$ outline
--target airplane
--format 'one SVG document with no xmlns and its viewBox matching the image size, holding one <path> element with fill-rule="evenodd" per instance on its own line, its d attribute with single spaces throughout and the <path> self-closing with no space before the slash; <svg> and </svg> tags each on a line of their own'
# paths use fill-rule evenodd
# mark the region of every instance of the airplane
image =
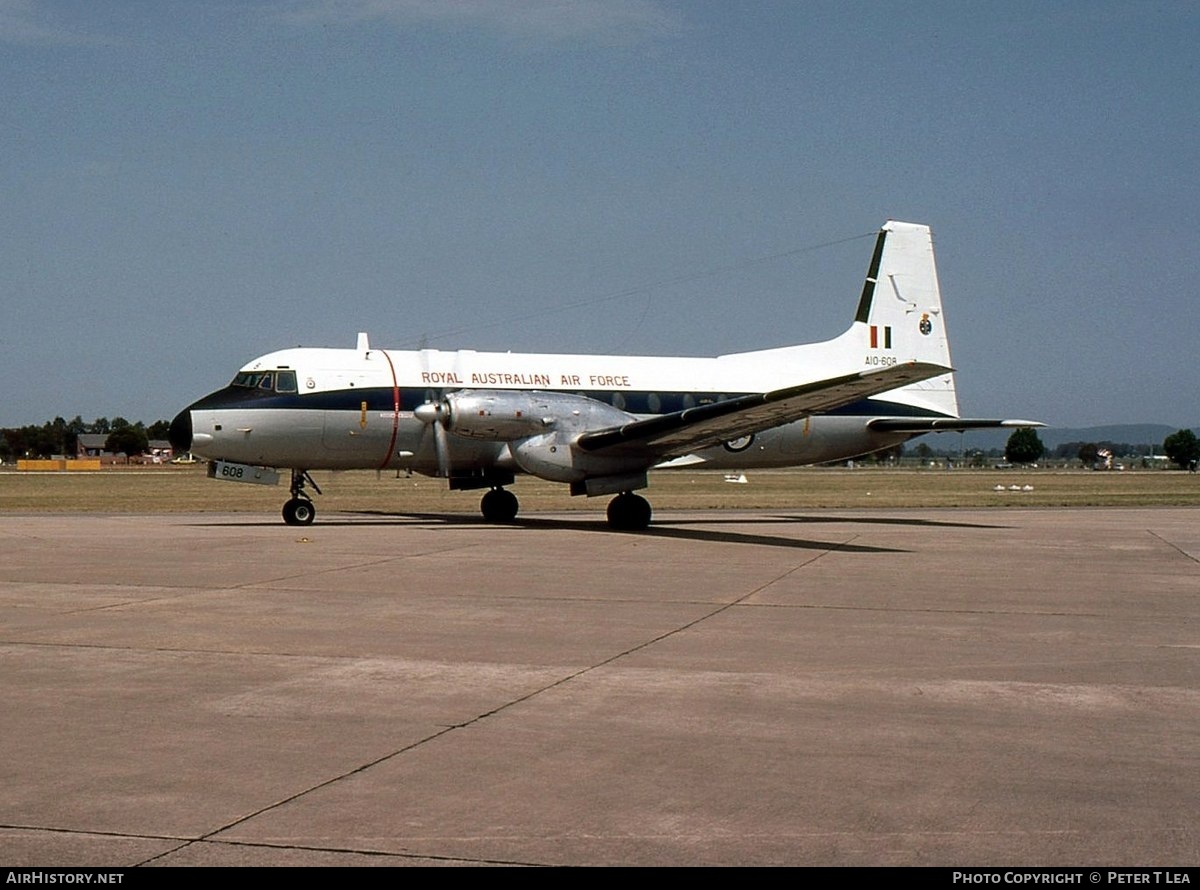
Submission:
<svg viewBox="0 0 1200 890">
<path fill-rule="evenodd" d="M 171 422 L 169 437 L 176 453 L 190 452 L 210 460 L 209 476 L 230 481 L 277 485 L 282 470 L 290 471 L 290 495 L 281 512 L 287 525 L 309 525 L 317 514 L 307 486 L 321 493 L 309 472 L 315 469 L 403 470 L 446 479 L 451 490 L 486 489 L 479 508 L 485 520 L 498 523 L 514 521 L 520 505 L 509 487 L 521 473 L 568 485 L 571 496 L 614 496 L 606 510 L 610 528 L 642 530 L 651 522 L 651 506 L 637 491 L 648 487 L 648 470 L 674 467 L 744 469 L 803 465 L 856 458 L 934 431 L 1041 426 L 1037 421 L 960 418 L 929 226 L 889 220 L 879 231 L 853 321 L 843 334 L 827 341 L 709 357 L 526 354 L 426 349 L 402 351 L 374 348 L 362 332 L 354 349 L 292 348 L 261 356 L 239 370 L 230 384 L 185 407 Z"/>
</svg>

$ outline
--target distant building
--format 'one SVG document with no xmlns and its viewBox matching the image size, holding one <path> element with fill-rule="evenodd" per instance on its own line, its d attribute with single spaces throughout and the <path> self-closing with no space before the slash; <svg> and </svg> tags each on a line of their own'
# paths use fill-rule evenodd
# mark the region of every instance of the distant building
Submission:
<svg viewBox="0 0 1200 890">
<path fill-rule="evenodd" d="M 84 433 L 77 436 L 76 458 L 99 458 L 103 464 L 112 464 L 118 462 L 123 458 L 104 449 L 108 434 L 94 434 Z M 173 449 L 169 441 L 163 440 L 150 440 L 146 454 L 133 461 L 150 464 L 166 463 L 174 456 Z"/>
<path fill-rule="evenodd" d="M 174 455 L 172 446 L 169 441 L 163 440 L 149 440 L 147 453 L 142 458 L 142 463 L 166 463 L 170 461 Z"/>
<path fill-rule="evenodd" d="M 111 460 L 115 456 L 104 450 L 104 444 L 107 438 L 107 434 L 96 434 L 80 433 L 77 438 L 77 445 L 76 458 L 106 458 Z"/>
</svg>

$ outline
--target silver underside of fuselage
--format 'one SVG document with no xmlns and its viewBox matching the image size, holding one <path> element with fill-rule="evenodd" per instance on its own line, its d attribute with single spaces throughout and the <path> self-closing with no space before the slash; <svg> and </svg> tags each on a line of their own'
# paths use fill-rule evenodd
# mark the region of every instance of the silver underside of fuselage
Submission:
<svg viewBox="0 0 1200 890">
<path fill-rule="evenodd" d="M 412 417 L 411 412 L 401 412 L 400 417 L 381 413 L 365 417 L 358 411 L 315 411 L 308 409 L 193 409 L 193 452 L 204 457 L 272 467 L 302 469 L 408 469 L 433 475 L 438 468 L 430 426 Z M 453 437 L 451 464 L 504 466 L 507 449 L 505 443 L 475 441 Z"/>
<path fill-rule="evenodd" d="M 401 469 L 435 476 L 438 468 L 431 427 L 407 413 L 369 412 L 338 410 L 225 408 L 192 410 L 193 452 L 204 457 L 277 468 L 310 469 Z M 847 459 L 887 448 L 911 438 L 908 434 L 871 432 L 864 417 L 818 416 L 759 432 L 746 440 L 696 451 L 693 468 L 742 469 L 795 466 Z M 451 470 L 474 471 L 493 469 L 518 472 L 506 442 L 477 440 L 448 435 Z"/>
</svg>

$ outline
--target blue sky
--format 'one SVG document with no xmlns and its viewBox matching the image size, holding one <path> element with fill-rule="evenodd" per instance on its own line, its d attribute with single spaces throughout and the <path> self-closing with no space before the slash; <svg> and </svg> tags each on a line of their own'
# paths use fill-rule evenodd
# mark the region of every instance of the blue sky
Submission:
<svg viewBox="0 0 1200 890">
<path fill-rule="evenodd" d="M 889 217 L 933 225 L 962 408 L 967 415 L 1031 417 L 1064 427 L 1127 421 L 1200 425 L 1194 393 L 1200 156 L 1200 8 L 1185 2 L 670 2 L 666 0 L 269 0 L 265 2 L 111 2 L 0 0 L 0 140 L 3 211 L 0 215 L 0 427 L 74 415 L 161 419 L 228 381 L 249 358 L 288 345 L 352 346 L 361 329 L 379 346 L 706 355 L 834 337 L 850 322 L 876 229 Z"/>
</svg>

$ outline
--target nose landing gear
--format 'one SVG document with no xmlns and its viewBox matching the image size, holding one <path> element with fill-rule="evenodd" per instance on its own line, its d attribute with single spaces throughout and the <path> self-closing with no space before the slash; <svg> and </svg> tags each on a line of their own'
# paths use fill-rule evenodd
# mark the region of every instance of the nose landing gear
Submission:
<svg viewBox="0 0 1200 890">
<path fill-rule="evenodd" d="M 282 516 L 285 523 L 289 525 L 308 525 L 313 523 L 316 513 L 315 507 L 310 496 L 304 489 L 307 483 L 319 494 L 321 493 L 319 486 L 312 479 L 307 470 L 292 470 L 290 487 L 291 499 L 284 504 L 282 510 Z"/>
</svg>

